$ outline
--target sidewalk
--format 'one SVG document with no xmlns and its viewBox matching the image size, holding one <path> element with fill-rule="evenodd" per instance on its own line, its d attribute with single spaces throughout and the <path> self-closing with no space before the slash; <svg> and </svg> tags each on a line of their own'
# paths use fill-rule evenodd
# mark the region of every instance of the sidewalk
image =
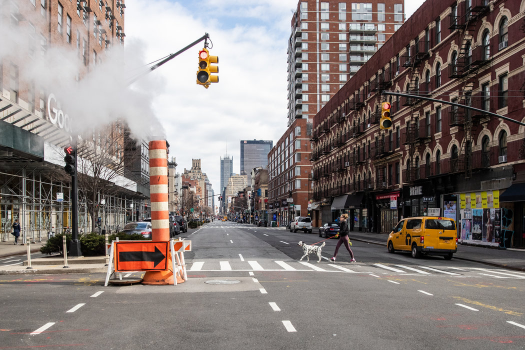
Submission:
<svg viewBox="0 0 525 350">
<path fill-rule="evenodd" d="M 0 258 L 8 257 L 16 255 L 27 254 L 27 245 L 21 245 L 23 239 L 19 238 L 19 244 L 14 246 L 14 239 L 10 241 L 4 242 L 0 242 Z M 42 246 L 46 244 L 47 240 L 43 238 L 41 243 L 37 242 L 35 244 L 31 243 L 30 248 L 32 253 L 39 253 Z"/>
<path fill-rule="evenodd" d="M 492 266 L 521 271 L 525 271 L 525 250 L 510 249 L 502 250 L 494 248 L 462 244 L 458 244 L 458 251 L 454 255 L 454 259 L 476 262 Z M 388 234 L 384 233 L 380 234 L 376 233 L 360 232 L 354 232 L 354 231 L 349 234 L 351 240 L 369 243 L 383 246 L 386 253 L 387 249 L 386 245 L 387 243 Z M 314 228 L 313 232 L 318 234 L 318 228 Z"/>
</svg>

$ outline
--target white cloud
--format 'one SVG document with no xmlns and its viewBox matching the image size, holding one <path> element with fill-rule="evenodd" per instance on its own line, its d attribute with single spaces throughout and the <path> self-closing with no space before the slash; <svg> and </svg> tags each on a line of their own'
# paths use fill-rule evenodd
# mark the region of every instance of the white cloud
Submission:
<svg viewBox="0 0 525 350">
<path fill-rule="evenodd" d="M 164 0 L 127 0 L 125 27 L 126 40 L 140 39 L 145 43 L 146 61 L 150 62 L 179 50 L 208 32 L 213 44 L 210 54 L 219 56 L 220 82 L 206 89 L 196 84 L 197 55 L 202 43 L 195 46 L 158 69 L 152 74 L 162 77 L 165 82 L 163 92 L 154 98 L 153 109 L 164 127 L 170 147 L 170 155 L 177 157 L 178 169 L 191 168 L 191 158 L 201 158 L 203 171 L 207 173 L 216 191 L 220 188 L 220 156 L 224 156 L 227 144 L 229 154 L 234 156 L 234 172 L 239 173 L 239 140 L 244 139 L 268 139 L 276 141 L 286 129 L 287 117 L 287 53 L 287 43 L 290 33 L 291 10 L 296 8 L 297 0 L 242 1 L 238 0 L 211 0 L 199 2 L 171 2 Z"/>
</svg>

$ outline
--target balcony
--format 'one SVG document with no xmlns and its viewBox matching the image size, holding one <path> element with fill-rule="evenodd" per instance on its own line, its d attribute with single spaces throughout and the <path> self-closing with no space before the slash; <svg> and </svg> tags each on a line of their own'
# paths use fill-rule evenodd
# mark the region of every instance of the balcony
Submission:
<svg viewBox="0 0 525 350">
<path fill-rule="evenodd" d="M 352 65 L 362 65 L 367 62 L 368 59 L 363 56 L 361 56 L 351 55 L 349 58 L 349 64 Z"/>
<path fill-rule="evenodd" d="M 297 28 L 296 26 L 294 33 L 294 37 L 301 37 L 302 35 L 302 30 L 300 26 L 298 26 Z"/>
<path fill-rule="evenodd" d="M 454 30 L 459 29 L 463 29 L 466 27 L 465 22 L 465 16 L 457 16 L 452 13 L 449 16 L 449 29 Z"/>
<path fill-rule="evenodd" d="M 418 136 L 417 136 L 419 141 L 425 142 L 429 142 L 430 141 L 432 136 L 430 127 L 426 125 L 426 121 L 427 120 L 423 119 L 419 121 Z"/>
<path fill-rule="evenodd" d="M 295 55 L 296 59 L 298 57 L 302 57 L 302 48 L 300 47 L 296 47 L 295 50 Z"/>
<path fill-rule="evenodd" d="M 469 21 L 473 22 L 482 17 L 488 12 L 490 11 L 489 4 L 489 0 L 472 0 L 471 4 L 472 4 L 468 12 L 468 17 Z"/>
<path fill-rule="evenodd" d="M 352 127 L 353 129 L 354 138 L 355 137 L 357 137 L 363 134 L 364 134 L 365 130 L 364 125 L 363 123 L 356 125 Z"/>
<path fill-rule="evenodd" d="M 302 68 L 297 68 L 295 71 L 295 76 L 296 78 L 302 76 Z"/>
<path fill-rule="evenodd" d="M 351 34 L 349 39 L 350 43 L 356 42 L 367 43 L 373 43 L 375 44 L 377 40 L 375 35 L 365 35 Z"/>
<path fill-rule="evenodd" d="M 465 70 L 463 65 L 458 62 L 459 63 L 454 64 L 450 64 L 448 67 L 448 75 L 449 79 L 458 78 L 460 78 L 466 75 L 467 72 Z"/>
<path fill-rule="evenodd" d="M 371 124 L 379 124 L 381 117 L 381 111 L 379 110 L 375 111 L 377 112 L 372 113 L 371 118 Z"/>
<path fill-rule="evenodd" d="M 462 126 L 467 122 L 465 113 L 464 108 L 455 107 L 451 107 L 449 111 L 449 123 L 450 127 L 458 126 Z"/>
<path fill-rule="evenodd" d="M 302 99 L 296 99 L 295 102 L 296 106 L 301 106 L 302 108 Z"/>
<path fill-rule="evenodd" d="M 302 46 L 302 42 L 303 42 L 301 37 L 297 37 L 294 42 L 294 46 L 296 47 L 300 47 Z"/>
<path fill-rule="evenodd" d="M 419 40 L 415 43 L 414 48 L 414 63 L 417 64 L 421 63 L 425 58 L 429 57 L 430 42 L 423 40 Z"/>
<path fill-rule="evenodd" d="M 365 33 L 369 34 L 376 33 L 377 29 L 376 25 L 374 24 L 359 24 L 351 23 L 350 25 L 349 32 L 350 34 L 361 33 Z"/>
<path fill-rule="evenodd" d="M 302 91 L 303 92 L 302 88 L 296 88 L 295 91 L 296 96 L 298 95 L 302 95 Z"/>
<path fill-rule="evenodd" d="M 350 45 L 349 52 L 350 54 L 355 52 L 356 53 L 373 53 L 377 51 L 376 46 L 374 45 Z"/>
<path fill-rule="evenodd" d="M 472 107 L 485 111 L 490 112 L 490 97 L 486 97 L 482 95 L 478 95 L 471 98 L 471 103 Z M 491 115 L 487 113 L 475 111 L 471 111 L 472 118 L 474 122 L 483 123 L 490 121 Z"/>
<path fill-rule="evenodd" d="M 297 58 L 295 61 L 295 67 L 298 68 L 302 67 L 302 58 Z"/>
</svg>

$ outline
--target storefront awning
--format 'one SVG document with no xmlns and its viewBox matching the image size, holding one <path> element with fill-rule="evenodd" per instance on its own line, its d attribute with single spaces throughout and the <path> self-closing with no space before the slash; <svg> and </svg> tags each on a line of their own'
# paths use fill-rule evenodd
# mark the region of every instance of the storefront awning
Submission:
<svg viewBox="0 0 525 350">
<path fill-rule="evenodd" d="M 507 188 L 503 194 L 500 194 L 499 202 L 506 202 L 525 201 L 525 183 L 517 183 L 519 184 L 514 184 Z"/>
<path fill-rule="evenodd" d="M 344 196 L 335 197 L 332 203 L 331 208 L 333 210 L 337 210 L 344 209 L 348 196 L 349 195 L 342 195 Z"/>
<path fill-rule="evenodd" d="M 352 208 L 357 208 L 361 207 L 362 201 L 364 194 L 360 193 L 362 194 L 350 195 L 349 195 L 347 199 L 345 204 L 345 208 L 354 209 Z"/>
</svg>

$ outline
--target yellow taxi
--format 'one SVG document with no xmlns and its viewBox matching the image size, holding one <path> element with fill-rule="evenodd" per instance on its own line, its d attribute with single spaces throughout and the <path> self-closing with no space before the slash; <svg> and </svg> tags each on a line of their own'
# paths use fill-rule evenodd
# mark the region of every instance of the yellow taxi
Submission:
<svg viewBox="0 0 525 350">
<path fill-rule="evenodd" d="M 403 251 L 410 251 L 413 258 L 418 258 L 423 254 L 444 256 L 445 259 L 450 260 L 457 251 L 457 240 L 456 225 L 453 219 L 442 217 L 411 217 L 400 221 L 388 236 L 387 247 L 389 252 L 393 254 L 396 250 Z"/>
</svg>

